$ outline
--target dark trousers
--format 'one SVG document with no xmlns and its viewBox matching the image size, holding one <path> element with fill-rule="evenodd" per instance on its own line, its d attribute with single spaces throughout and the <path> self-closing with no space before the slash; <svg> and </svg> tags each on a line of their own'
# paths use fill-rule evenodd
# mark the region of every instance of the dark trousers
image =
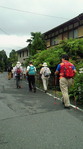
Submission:
<svg viewBox="0 0 83 149">
<path fill-rule="evenodd" d="M 16 87 L 19 88 L 20 88 L 20 76 L 16 76 Z"/>
<path fill-rule="evenodd" d="M 28 75 L 28 81 L 29 85 L 29 89 L 31 92 L 33 88 L 35 92 L 36 89 L 35 84 L 35 76 L 33 75 Z"/>
</svg>

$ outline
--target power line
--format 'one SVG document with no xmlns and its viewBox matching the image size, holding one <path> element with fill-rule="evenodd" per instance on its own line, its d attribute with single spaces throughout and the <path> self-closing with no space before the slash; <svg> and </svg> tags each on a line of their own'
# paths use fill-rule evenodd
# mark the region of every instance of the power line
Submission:
<svg viewBox="0 0 83 149">
<path fill-rule="evenodd" d="M 6 34 L 9 35 L 7 32 L 0 27 L 0 30 Z"/>
<path fill-rule="evenodd" d="M 24 10 L 17 9 L 8 7 L 2 6 L 0 6 L 2 8 L 11 10 L 21 12 L 26 13 L 30 13 L 36 15 L 40 15 L 46 17 L 51 17 L 52 18 L 53 17 L 59 19 L 69 19 L 67 18 L 66 18 L 54 16 L 43 14 L 41 14 L 37 13 Z"/>
</svg>

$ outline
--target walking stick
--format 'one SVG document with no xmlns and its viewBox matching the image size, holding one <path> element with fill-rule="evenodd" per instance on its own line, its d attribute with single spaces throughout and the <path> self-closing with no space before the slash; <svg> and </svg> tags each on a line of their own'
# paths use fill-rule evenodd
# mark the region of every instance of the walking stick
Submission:
<svg viewBox="0 0 83 149">
<path fill-rule="evenodd" d="M 56 87 L 58 83 L 58 76 L 56 75 L 55 74 L 54 79 L 55 91 L 55 99 L 54 97 L 55 101 L 54 104 L 56 104 L 56 98 L 57 100 L 56 95 L 56 91 L 57 91 Z"/>
</svg>

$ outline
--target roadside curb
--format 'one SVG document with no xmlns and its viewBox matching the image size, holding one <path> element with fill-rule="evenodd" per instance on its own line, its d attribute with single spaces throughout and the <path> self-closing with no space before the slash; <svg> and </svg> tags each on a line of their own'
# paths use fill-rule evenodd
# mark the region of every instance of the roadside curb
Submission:
<svg viewBox="0 0 83 149">
<path fill-rule="evenodd" d="M 83 112 L 83 110 L 78 107 L 71 104 L 70 105 L 71 107 L 82 112 Z M 56 97 L 57 100 L 61 101 L 61 99 L 47 92 L 46 94 L 54 98 L 55 99 Z M 37 87 L 36 86 L 37 89 L 43 92 L 45 92 L 43 90 Z"/>
<path fill-rule="evenodd" d="M 55 98 L 61 102 L 61 99 L 47 92 L 48 93 L 44 93 L 54 98 L 55 100 Z M 83 112 L 83 110 L 78 107 L 71 104 L 70 105 L 71 107 L 82 112 Z M 44 90 L 37 87 L 36 86 L 37 89 L 43 92 L 44 92 Z M 25 81 L 25 83 L 26 83 L 26 82 Z M 28 84 L 28 83 L 27 82 L 27 84 Z"/>
</svg>

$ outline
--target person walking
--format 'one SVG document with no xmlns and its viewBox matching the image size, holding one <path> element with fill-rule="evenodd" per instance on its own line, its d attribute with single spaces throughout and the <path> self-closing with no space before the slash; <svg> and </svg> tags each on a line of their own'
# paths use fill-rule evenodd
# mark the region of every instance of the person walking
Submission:
<svg viewBox="0 0 83 149">
<path fill-rule="evenodd" d="M 43 87 L 46 94 L 48 87 L 48 81 L 50 77 L 51 72 L 49 68 L 48 67 L 46 62 L 44 62 L 40 71 L 41 78 L 43 83 Z"/>
<path fill-rule="evenodd" d="M 23 70 L 20 62 L 17 62 L 16 66 L 14 68 L 14 73 L 16 80 L 16 86 L 17 88 L 21 88 L 22 87 L 21 84 L 21 80 L 23 72 Z"/>
<path fill-rule="evenodd" d="M 8 80 L 10 80 L 12 76 L 12 67 L 10 65 L 7 70 L 8 72 Z"/>
<path fill-rule="evenodd" d="M 29 85 L 29 91 L 30 91 L 34 90 L 34 94 L 36 92 L 35 79 L 36 72 L 36 68 L 31 61 L 30 63 L 29 61 L 29 66 L 27 66 L 27 71 L 26 72 L 27 78 Z"/>
<path fill-rule="evenodd" d="M 62 103 L 64 104 L 64 108 L 70 109 L 70 102 L 68 92 L 69 87 L 73 84 L 73 77 L 74 77 L 76 73 L 76 69 L 74 65 L 73 64 L 69 62 L 69 56 L 65 54 L 63 54 L 62 57 L 62 62 L 59 64 L 58 65 L 55 72 L 55 75 L 59 74 L 60 78 L 59 76 L 59 81 L 60 87 L 62 94 L 63 98 L 62 99 Z"/>
</svg>

